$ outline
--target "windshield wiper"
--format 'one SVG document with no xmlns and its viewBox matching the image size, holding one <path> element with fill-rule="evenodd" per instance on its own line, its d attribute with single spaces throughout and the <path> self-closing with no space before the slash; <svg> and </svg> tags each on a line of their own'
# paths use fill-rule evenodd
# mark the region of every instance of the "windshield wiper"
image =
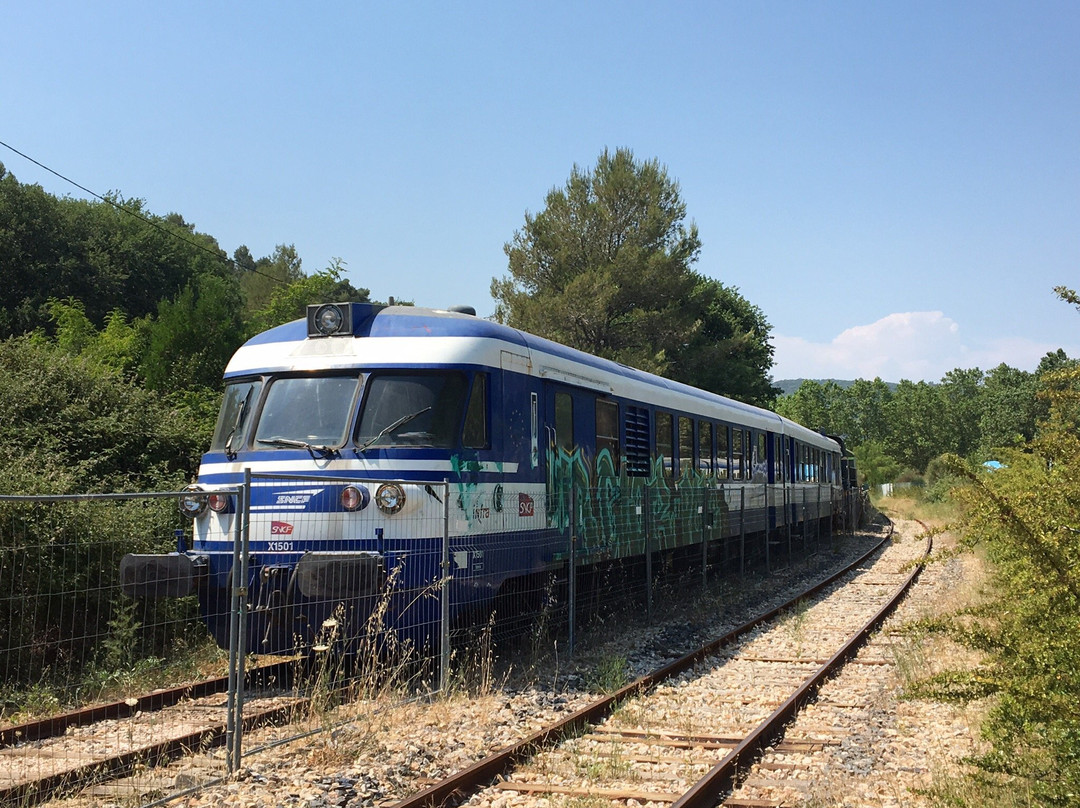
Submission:
<svg viewBox="0 0 1080 808">
<path fill-rule="evenodd" d="M 270 438 L 257 438 L 256 442 L 260 444 L 293 448 L 302 448 L 308 450 L 314 458 L 316 451 L 324 456 L 332 456 L 338 454 L 338 449 L 328 445 L 318 445 L 309 443 L 305 441 L 278 437 Z"/>
<path fill-rule="evenodd" d="M 431 410 L 432 406 L 428 406 L 422 409 L 404 416 L 390 424 L 379 432 L 379 433 L 368 440 L 362 445 L 356 449 L 356 453 L 361 453 L 385 436 L 419 416 Z"/>
<path fill-rule="evenodd" d="M 243 420 L 244 415 L 249 404 L 254 385 L 249 385 L 246 395 L 239 405 L 236 418 L 229 432 L 224 445 L 225 455 L 228 460 L 233 460 L 237 457 L 237 453 L 232 447 L 232 441 Z"/>
</svg>

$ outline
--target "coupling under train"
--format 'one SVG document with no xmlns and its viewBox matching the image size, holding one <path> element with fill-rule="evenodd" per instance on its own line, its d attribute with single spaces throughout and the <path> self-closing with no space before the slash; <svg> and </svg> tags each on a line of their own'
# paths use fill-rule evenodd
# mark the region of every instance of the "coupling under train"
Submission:
<svg viewBox="0 0 1080 808">
<path fill-rule="evenodd" d="M 121 585 L 132 596 L 158 598 L 198 593 L 203 617 L 218 643 L 228 646 L 235 543 L 244 527 L 250 553 L 245 587 L 248 647 L 256 653 L 285 653 L 311 645 L 329 618 L 345 614 L 355 628 L 377 616 L 382 629 L 413 645 L 433 644 L 442 608 L 455 623 L 492 610 L 500 597 L 540 589 L 544 580 L 566 575 L 572 557 L 576 569 L 724 541 L 750 529 L 760 538 L 838 519 L 849 471 L 841 443 L 767 411 L 608 361 L 482 318 L 466 307 L 451 310 L 345 303 L 309 306 L 306 318 L 265 331 L 239 348 L 226 368 L 224 397 L 211 445 L 180 508 L 193 519 L 193 535 L 174 554 L 130 555 L 121 562 Z M 431 595 L 431 583 L 441 581 L 448 587 L 446 600 Z M 236 494 L 247 475 L 251 483 L 244 501 Z"/>
</svg>

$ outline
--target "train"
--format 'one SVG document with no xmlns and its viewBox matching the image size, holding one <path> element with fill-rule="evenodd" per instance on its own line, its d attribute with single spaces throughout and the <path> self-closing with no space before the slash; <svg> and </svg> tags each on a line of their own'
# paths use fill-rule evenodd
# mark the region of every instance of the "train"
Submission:
<svg viewBox="0 0 1080 808">
<path fill-rule="evenodd" d="M 311 305 L 303 318 L 265 331 L 240 346 L 226 367 L 222 405 L 210 446 L 179 506 L 192 526 L 173 553 L 131 554 L 120 563 L 121 586 L 132 597 L 157 598 L 198 595 L 202 616 L 217 643 L 229 647 L 235 587 L 242 587 L 249 651 L 281 655 L 320 643 L 319 634 L 345 617 L 354 634 L 376 630 L 415 647 L 434 644 L 439 621 L 465 624 L 529 593 L 552 592 L 550 583 L 586 570 L 682 551 L 692 555 L 750 533 L 760 541 L 834 526 L 854 478 L 840 442 L 768 411 L 595 356 L 487 319 L 464 306 L 439 309 L 351 302 Z M 236 546 L 242 537 L 247 549 L 242 579 L 235 578 Z"/>
</svg>

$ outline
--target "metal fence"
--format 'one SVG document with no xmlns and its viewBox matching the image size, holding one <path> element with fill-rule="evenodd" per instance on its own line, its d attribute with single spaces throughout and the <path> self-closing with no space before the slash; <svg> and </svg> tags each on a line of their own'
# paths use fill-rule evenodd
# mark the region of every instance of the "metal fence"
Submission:
<svg viewBox="0 0 1080 808">
<path fill-rule="evenodd" d="M 752 567 L 777 568 L 816 551 L 822 534 L 851 519 L 832 512 L 828 489 L 785 490 L 782 486 L 734 485 L 711 488 L 577 488 L 529 501 L 538 516 L 521 529 L 521 510 L 500 490 L 464 490 L 444 482 L 405 483 L 429 505 L 372 531 L 371 555 L 337 550 L 350 517 L 344 513 L 295 511 L 285 524 L 273 503 L 282 490 L 317 491 L 326 478 L 250 477 L 231 491 L 235 506 L 216 518 L 221 542 L 205 544 L 221 561 L 198 571 L 198 586 L 189 593 L 178 587 L 174 597 L 127 597 L 119 573 L 123 556 L 163 554 L 194 546 L 193 525 L 176 508 L 182 492 L 62 497 L 0 497 L 0 690 L 5 708 L 0 727 L 12 772 L 0 772 L 0 793 L 27 797 L 42 781 L 59 785 L 87 765 L 84 743 L 40 756 L 20 733 L 33 720 L 96 705 L 114 705 L 117 716 L 152 712 L 148 694 L 181 686 L 182 704 L 205 699 L 224 714 L 226 730 L 172 744 L 175 728 L 164 718 L 117 724 L 101 755 L 155 742 L 172 751 L 196 746 L 205 777 L 222 777 L 240 766 L 247 730 L 269 685 L 306 707 L 293 714 L 310 717 L 312 701 L 331 681 L 336 700 L 384 702 L 439 689 L 497 642 L 510 654 L 523 643 L 561 641 L 571 654 L 586 623 L 628 611 L 650 619 L 658 601 L 722 575 L 738 575 Z M 304 537 L 305 563 L 288 562 L 289 553 L 299 548 L 284 537 Z M 195 683 L 227 676 L 226 689 L 210 688 L 204 698 Z M 130 758 L 106 765 L 131 768 Z"/>
</svg>

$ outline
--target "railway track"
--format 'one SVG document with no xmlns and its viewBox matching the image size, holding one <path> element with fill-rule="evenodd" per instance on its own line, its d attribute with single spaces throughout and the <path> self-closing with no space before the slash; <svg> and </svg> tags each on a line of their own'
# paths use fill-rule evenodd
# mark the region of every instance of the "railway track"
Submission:
<svg viewBox="0 0 1080 808">
<path fill-rule="evenodd" d="M 889 545 L 872 565 L 865 564 L 877 547 L 852 566 L 794 600 L 545 729 L 396 804 L 393 808 L 428 808 L 460 804 L 485 805 L 559 795 L 608 799 L 616 803 L 700 808 L 719 804 L 764 748 L 781 753 L 815 754 L 836 741 L 827 737 L 784 737 L 784 728 L 824 682 L 849 659 L 896 606 L 916 578 L 931 547 L 929 538 L 924 547 Z M 745 808 L 783 805 L 771 800 L 730 798 L 725 804 Z"/>
<path fill-rule="evenodd" d="M 229 677 L 218 677 L 103 705 L 97 705 L 38 720 L 0 729 L 0 805 L 30 806 L 58 794 L 124 776 L 138 767 L 155 765 L 195 751 L 204 751 L 226 743 L 226 689 Z M 254 699 L 244 710 L 244 729 L 286 721 L 305 705 L 302 699 L 277 696 Z M 293 662 L 268 664 L 249 672 L 246 688 L 287 687 L 295 670 Z"/>
<path fill-rule="evenodd" d="M 852 574 L 843 569 L 783 606 L 774 609 L 682 659 L 672 663 L 525 740 L 398 804 L 402 807 L 452 804 L 488 786 L 495 793 L 584 793 L 665 803 L 679 802 L 669 781 L 665 789 L 649 786 L 647 778 L 635 773 L 628 782 L 573 784 L 527 779 L 520 765 L 529 760 L 550 767 L 537 753 L 573 735 L 582 748 L 565 753 L 588 762 L 587 769 L 611 779 L 618 773 L 665 766 L 714 767 L 727 760 L 717 782 L 731 782 L 735 772 L 756 754 L 756 749 L 776 737 L 776 728 L 762 730 L 752 739 L 748 733 L 708 731 L 679 723 L 674 726 L 624 726 L 631 700 L 662 692 L 673 681 L 691 682 L 697 676 L 687 672 L 723 660 L 734 664 L 730 649 L 738 637 L 764 631 L 763 624 L 783 618 L 790 633 L 802 620 L 803 604 Z M 216 680 L 3 730 L 0 740 L 0 805 L 29 806 L 61 793 L 70 793 L 194 751 L 202 752 L 225 742 L 225 699 Z M 742 657 L 742 662 L 763 666 L 774 678 L 785 665 L 794 679 L 805 680 L 809 666 L 827 669 L 840 663 L 841 651 L 827 661 L 773 649 Z M 304 708 L 298 698 L 260 698 L 245 706 L 244 728 L 283 722 Z M 813 691 L 812 685 L 780 702 L 790 712 Z M 816 741 L 788 740 L 791 751 L 813 751 Z M 861 566 L 887 542 L 887 538 L 846 569 Z M 880 593 L 885 580 L 863 584 L 860 588 Z M 686 792 L 680 805 L 707 804 L 697 800 Z M 733 700 L 750 710 L 750 703 L 735 695 Z M 264 671 L 262 682 L 276 675 Z M 713 784 L 701 793 L 715 793 Z M 782 724 L 787 711 L 775 720 Z M 168 738 L 160 740 L 167 725 Z"/>
</svg>

